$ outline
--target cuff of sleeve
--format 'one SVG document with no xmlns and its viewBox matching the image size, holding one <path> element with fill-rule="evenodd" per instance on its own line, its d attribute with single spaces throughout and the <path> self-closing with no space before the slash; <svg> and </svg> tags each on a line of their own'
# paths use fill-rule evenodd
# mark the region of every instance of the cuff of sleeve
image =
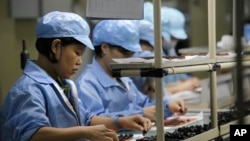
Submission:
<svg viewBox="0 0 250 141">
<path fill-rule="evenodd" d="M 164 97 L 164 119 L 165 119 L 173 115 L 173 113 L 169 110 L 168 106 L 168 102 L 172 99 L 169 97 Z"/>
<path fill-rule="evenodd" d="M 114 124 L 118 130 L 122 128 L 120 125 L 118 121 L 119 117 L 117 116 L 116 116 L 112 119 L 114 119 Z"/>
</svg>

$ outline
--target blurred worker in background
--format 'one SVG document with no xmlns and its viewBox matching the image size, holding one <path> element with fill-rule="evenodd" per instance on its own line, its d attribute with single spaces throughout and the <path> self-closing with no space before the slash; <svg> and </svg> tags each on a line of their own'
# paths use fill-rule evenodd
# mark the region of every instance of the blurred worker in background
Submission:
<svg viewBox="0 0 250 141">
<path fill-rule="evenodd" d="M 74 82 L 69 79 L 78 69 L 82 62 L 81 58 L 86 48 L 94 49 L 89 37 L 90 30 L 87 23 L 77 14 L 65 12 L 54 11 L 47 14 L 40 19 L 37 25 L 36 32 L 37 37 L 36 44 L 36 48 L 38 52 L 38 56 L 37 60 L 28 60 L 24 69 L 23 73 L 10 90 L 5 100 L 0 112 L 0 139 L 3 141 L 34 141 L 38 140 L 49 141 L 54 141 L 58 140 L 63 141 L 76 140 L 109 141 L 113 140 L 118 141 L 117 135 L 115 131 L 120 128 L 124 128 L 143 131 L 151 129 L 151 121 L 147 118 L 137 115 L 119 118 L 115 117 L 110 118 L 97 116 L 86 109 L 82 106 L 82 102 L 85 103 L 85 99 L 80 100 Z"/>
<path fill-rule="evenodd" d="M 154 30 L 153 23 L 144 19 L 142 20 L 137 20 L 133 21 L 136 25 L 138 29 L 139 33 L 139 42 L 142 50 L 134 53 L 133 57 L 152 58 L 154 57 Z M 155 85 L 154 78 L 150 77 L 131 77 L 134 83 L 140 91 L 148 96 L 149 96 L 150 100 L 151 100 L 154 98 L 155 94 Z"/>
<path fill-rule="evenodd" d="M 154 17 L 153 8 L 154 10 L 153 3 L 148 1 L 146 2 L 144 2 L 144 19 L 151 22 L 152 23 L 154 23 Z"/>
<path fill-rule="evenodd" d="M 133 56 L 135 57 L 139 57 L 146 58 L 146 59 L 154 57 L 154 33 L 153 24 L 150 22 L 146 20 L 136 20 L 133 22 L 137 25 L 139 32 L 140 46 L 141 44 L 142 51 L 135 52 Z M 149 96 L 151 100 L 154 99 L 155 95 L 155 85 L 154 78 L 152 77 L 131 77 L 131 78 L 139 90 L 143 93 Z M 168 89 L 163 89 L 164 95 L 167 95 L 172 96 Z M 180 88 L 184 86 L 182 85 L 177 85 L 176 88 Z M 164 82 L 163 85 L 165 84 Z"/>
<path fill-rule="evenodd" d="M 162 37 L 162 45 L 163 55 L 166 56 L 177 56 L 176 50 L 175 47 L 179 40 L 185 40 L 187 37 L 184 26 L 185 26 L 185 19 L 184 15 L 180 11 L 175 8 L 168 7 L 164 6 L 162 6 L 161 11 L 161 15 Z M 180 92 L 182 93 L 185 91 L 190 91 L 190 93 L 195 95 L 195 97 L 197 97 L 197 93 L 193 91 L 200 87 L 200 82 L 198 78 L 193 76 L 189 74 L 184 73 L 182 74 L 174 74 L 163 77 L 163 80 L 166 88 L 165 93 L 166 94 L 175 94 Z M 153 25 L 153 4 L 150 2 L 145 2 L 144 5 L 144 19 L 152 23 Z M 148 85 L 149 86 L 151 87 L 153 83 L 149 81 L 145 81 L 146 80 L 151 80 L 149 79 L 144 79 L 144 81 L 144 82 L 148 82 L 147 83 L 139 85 L 137 84 L 138 87 L 142 89 L 145 88 L 149 90 L 153 90 L 155 90 L 151 88 L 149 89 Z M 143 32 L 141 35 L 145 34 L 151 34 L 153 37 L 153 32 L 148 32 L 150 28 L 150 26 L 148 26 L 148 30 L 145 30 L 146 26 L 145 25 L 147 24 L 144 24 L 144 29 L 140 31 Z M 136 79 L 132 79 L 137 83 L 138 83 L 143 80 L 143 79 L 135 78 Z M 151 95 L 150 92 L 143 92 L 145 93 L 149 93 L 150 97 L 152 97 L 152 91 L 151 91 Z M 153 40 L 148 38 L 148 41 Z M 150 37 L 151 36 L 147 35 L 146 37 Z"/>
<path fill-rule="evenodd" d="M 148 21 L 144 19 L 140 20 L 135 20 L 133 21 L 137 27 L 138 28 L 139 36 L 139 42 L 141 47 L 141 51 L 138 51 L 133 54 L 133 57 L 154 57 L 154 30 L 153 23 Z"/>
<path fill-rule="evenodd" d="M 129 77 L 123 77 L 117 78 L 112 76 L 112 71 L 110 67 L 110 63 L 114 62 L 114 58 L 125 58 L 132 57 L 134 52 L 141 51 L 141 48 L 139 44 L 139 35 L 138 30 L 135 24 L 130 20 L 103 20 L 98 23 L 95 27 L 93 31 L 93 42 L 95 49 L 95 55 L 93 58 L 92 64 L 88 65 L 79 76 L 76 81 L 77 88 L 79 89 L 79 97 L 89 102 L 83 104 L 84 107 L 89 109 L 93 113 L 103 116 L 127 116 L 136 114 L 140 114 L 155 121 L 156 117 L 155 101 L 150 101 L 149 97 L 148 97 L 139 91 L 133 82 Z M 166 97 L 164 97 L 164 115 L 165 119 L 175 113 L 180 114 L 185 114 L 187 110 L 185 105 L 182 100 L 170 100 Z"/>
<path fill-rule="evenodd" d="M 176 45 L 179 40 L 183 40 L 187 38 L 187 35 L 185 31 L 185 18 L 183 13 L 175 8 L 174 8 L 163 6 L 161 9 L 161 14 L 162 22 L 161 20 L 162 26 L 163 48 L 163 52 L 165 55 L 172 56 L 177 56 L 176 50 L 175 49 Z M 200 87 L 200 82 L 198 78 L 186 73 L 181 73 L 183 74 L 175 74 L 166 76 L 163 78 L 165 83 L 168 90 L 169 91 L 174 94 L 175 93 L 182 91 L 188 90 L 192 91 Z"/>
</svg>

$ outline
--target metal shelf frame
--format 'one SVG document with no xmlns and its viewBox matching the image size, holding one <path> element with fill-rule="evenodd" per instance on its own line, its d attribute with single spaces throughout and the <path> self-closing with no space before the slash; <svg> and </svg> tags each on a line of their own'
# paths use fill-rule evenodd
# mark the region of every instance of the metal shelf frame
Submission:
<svg viewBox="0 0 250 141">
<path fill-rule="evenodd" d="M 183 73 L 199 71 L 209 71 L 210 75 L 210 98 L 211 120 L 212 129 L 208 131 L 186 140 L 211 140 L 219 136 L 224 135 L 229 133 L 229 125 L 232 123 L 218 127 L 217 118 L 217 88 L 216 84 L 217 80 L 217 73 L 215 67 L 213 66 L 218 65 L 222 68 L 230 68 L 236 66 L 237 68 L 237 85 L 236 90 L 238 94 L 236 97 L 240 101 L 236 101 L 241 104 L 243 95 L 242 92 L 242 78 L 239 77 L 242 76 L 242 66 L 250 66 L 250 59 L 248 58 L 243 59 L 241 54 L 242 50 L 240 39 L 243 31 L 241 31 L 242 23 L 239 23 L 242 21 L 241 16 L 243 13 L 242 6 L 243 8 L 243 2 L 238 0 L 233 0 L 233 22 L 234 36 L 237 56 L 235 60 L 235 57 L 230 58 L 216 57 L 216 0 L 207 0 L 208 4 L 208 37 L 209 57 L 204 59 L 170 63 L 171 61 L 163 64 L 161 56 L 162 52 L 161 29 L 161 0 L 153 0 L 154 24 L 155 55 L 155 60 L 151 63 L 128 63 L 123 64 L 115 63 L 111 64 L 112 71 L 116 71 L 121 76 L 141 76 L 143 69 L 152 68 L 158 70 L 163 70 L 169 74 Z M 164 141 L 165 139 L 164 133 L 163 114 L 163 105 L 162 76 L 160 75 L 155 77 L 156 89 L 156 111 L 157 121 L 156 125 L 157 129 L 157 141 Z M 243 116 L 236 123 L 243 123 Z M 242 108 L 238 103 L 238 109 Z M 242 115 L 242 111 L 239 111 L 239 115 Z"/>
</svg>

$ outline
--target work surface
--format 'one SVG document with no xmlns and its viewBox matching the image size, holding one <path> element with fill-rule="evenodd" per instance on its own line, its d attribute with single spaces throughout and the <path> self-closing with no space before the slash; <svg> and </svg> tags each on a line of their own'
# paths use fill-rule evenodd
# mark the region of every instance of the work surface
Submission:
<svg viewBox="0 0 250 141">
<path fill-rule="evenodd" d="M 212 128 L 211 126 L 210 115 L 210 110 L 208 109 L 203 110 L 205 111 L 192 111 L 183 116 L 186 117 L 195 117 L 198 119 L 194 122 L 191 122 L 187 124 L 180 125 L 173 127 L 166 127 L 165 125 L 164 129 L 165 139 L 169 141 L 186 140 L 186 141 L 201 140 L 211 140 L 217 138 L 222 138 L 229 135 L 229 128 L 231 124 L 238 124 L 238 120 L 237 113 L 234 108 L 230 108 L 232 109 L 218 109 L 217 113 L 218 117 L 218 127 L 216 128 Z M 136 131 L 123 131 L 119 132 L 119 136 L 121 137 L 120 141 L 156 141 L 156 137 L 157 133 L 156 127 L 152 127 L 150 131 L 143 135 L 143 133 Z M 246 112 L 245 119 L 245 121 L 249 123 L 250 121 L 249 112 Z M 127 138 L 125 137 L 129 137 L 129 139 Z"/>
<path fill-rule="evenodd" d="M 167 133 L 167 132 L 173 134 L 175 131 L 184 127 L 196 127 L 201 126 L 205 124 L 209 123 L 209 114 L 202 111 L 198 112 L 196 111 L 191 113 L 191 112 L 186 114 L 182 116 L 180 116 L 180 122 L 176 123 L 171 124 L 173 125 L 168 125 L 164 127 L 164 132 Z M 153 141 L 155 137 L 157 134 L 157 129 L 155 125 L 151 128 L 151 130 L 144 134 L 138 131 L 121 131 L 119 132 L 120 140 L 127 141 L 139 141 L 146 138 Z M 170 117 L 173 118 L 175 117 Z M 125 139 L 128 138 L 130 139 Z"/>
</svg>

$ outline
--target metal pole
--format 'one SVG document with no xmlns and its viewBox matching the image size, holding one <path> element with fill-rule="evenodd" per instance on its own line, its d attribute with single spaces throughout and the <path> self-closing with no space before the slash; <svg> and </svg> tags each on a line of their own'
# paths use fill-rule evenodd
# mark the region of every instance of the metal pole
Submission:
<svg viewBox="0 0 250 141">
<path fill-rule="evenodd" d="M 161 67 L 162 69 L 162 57 L 161 59 L 162 53 L 162 46 L 161 27 L 161 0 L 153 0 L 154 12 L 154 31 L 155 49 L 155 67 L 160 69 Z M 163 101 L 162 103 L 163 95 L 163 90 L 162 81 L 162 77 L 157 77 L 155 78 L 156 90 L 156 113 L 157 119 L 156 117 L 157 123 L 156 121 L 157 131 L 157 141 L 163 141 L 165 140 L 164 131 L 164 123 L 163 125 L 164 116 L 163 111 L 164 113 L 163 106 Z"/>
<path fill-rule="evenodd" d="M 201 65 L 187 66 L 183 66 L 171 67 L 163 68 L 167 73 L 168 71 L 168 75 L 175 74 L 194 72 L 205 71 L 212 71 L 214 68 L 214 64 L 203 64 Z M 153 76 L 142 75 L 141 71 L 143 70 L 139 69 L 132 69 L 134 68 L 130 69 L 119 70 L 119 76 L 140 76 L 147 77 L 151 77 Z M 223 69 L 232 68 L 236 66 L 236 62 L 223 62 L 216 64 L 220 66 L 221 67 L 217 69 Z M 246 61 L 242 62 L 243 67 L 244 66 L 250 66 L 250 61 Z"/>
<path fill-rule="evenodd" d="M 239 124 L 244 124 L 244 118 L 243 120 L 244 113 L 243 98 L 243 88 L 242 75 L 243 71 L 242 62 L 242 54 L 241 56 L 242 50 L 241 38 L 243 35 L 243 20 L 242 18 L 244 14 L 244 1 L 242 0 L 234 0 L 233 3 L 234 1 L 233 7 L 234 5 L 234 26 L 235 44 L 235 50 L 237 54 L 236 61 L 237 65 L 236 66 L 236 88 L 238 90 L 234 91 L 237 92 L 237 98 L 236 105 L 238 110 L 237 110 L 239 118 Z"/>
<path fill-rule="evenodd" d="M 210 59 L 216 59 L 216 1 L 214 0 L 208 0 L 208 22 L 209 42 L 209 51 Z M 217 78 L 216 71 L 211 71 L 210 76 L 210 84 L 211 88 L 210 95 L 211 115 L 211 118 L 212 128 L 216 128 L 218 126 L 217 119 L 217 90 L 216 92 L 217 86 Z"/>
</svg>

